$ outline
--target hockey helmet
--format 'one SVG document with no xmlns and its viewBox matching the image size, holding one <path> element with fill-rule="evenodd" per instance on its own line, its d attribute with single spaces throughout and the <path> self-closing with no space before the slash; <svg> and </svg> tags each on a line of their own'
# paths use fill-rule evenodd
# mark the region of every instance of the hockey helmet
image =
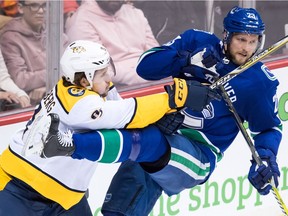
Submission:
<svg viewBox="0 0 288 216">
<path fill-rule="evenodd" d="M 75 73 L 80 72 L 84 72 L 87 80 L 92 88 L 92 82 L 94 75 L 97 71 L 105 68 L 111 66 L 114 74 L 115 76 L 115 69 L 111 58 L 106 48 L 100 44 L 91 41 L 81 40 L 77 40 L 68 45 L 61 58 L 60 63 L 63 75 L 68 81 L 74 84 Z"/>
<path fill-rule="evenodd" d="M 239 33 L 254 34 L 259 35 L 262 37 L 263 34 L 265 29 L 265 25 L 262 20 L 259 14 L 255 9 L 251 8 L 242 8 L 237 6 L 233 8 L 232 8 L 224 19 L 223 23 L 224 27 L 224 32 L 225 30 L 227 34 L 225 38 L 224 37 L 224 42 L 229 43 L 232 35 L 232 33 Z"/>
</svg>

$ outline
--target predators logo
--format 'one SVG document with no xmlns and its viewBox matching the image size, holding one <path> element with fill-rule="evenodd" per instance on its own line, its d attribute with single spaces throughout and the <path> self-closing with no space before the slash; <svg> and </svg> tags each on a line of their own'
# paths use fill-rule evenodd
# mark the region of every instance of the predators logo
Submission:
<svg viewBox="0 0 288 216">
<path fill-rule="evenodd" d="M 73 53 L 77 53 L 86 52 L 86 49 L 82 46 L 76 46 L 71 48 Z"/>
<path fill-rule="evenodd" d="M 78 97 L 84 95 L 85 91 L 85 89 L 82 89 L 73 87 L 73 88 L 68 89 L 68 92 L 70 95 Z"/>
</svg>

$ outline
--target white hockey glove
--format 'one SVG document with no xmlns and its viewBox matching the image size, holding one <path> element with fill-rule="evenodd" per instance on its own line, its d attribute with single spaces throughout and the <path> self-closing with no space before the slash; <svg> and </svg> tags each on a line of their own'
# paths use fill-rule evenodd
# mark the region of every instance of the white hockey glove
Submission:
<svg viewBox="0 0 288 216">
<path fill-rule="evenodd" d="M 208 47 L 200 48 L 191 53 L 190 51 L 181 52 L 181 54 L 185 53 L 187 60 L 187 65 L 182 68 L 181 72 L 187 77 L 196 77 L 202 79 L 208 80 L 212 78 L 215 80 L 218 79 L 219 75 L 220 74 L 216 71 L 222 68 L 223 68 L 223 64 L 222 60 L 216 50 L 211 46 L 206 46 Z"/>
</svg>

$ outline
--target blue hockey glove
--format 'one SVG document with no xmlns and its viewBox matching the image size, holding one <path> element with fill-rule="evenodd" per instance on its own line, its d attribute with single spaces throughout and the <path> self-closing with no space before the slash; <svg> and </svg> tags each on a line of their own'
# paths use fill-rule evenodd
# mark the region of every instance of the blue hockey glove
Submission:
<svg viewBox="0 0 288 216">
<path fill-rule="evenodd" d="M 259 167 L 255 161 L 255 160 L 250 161 L 252 164 L 249 171 L 248 178 L 250 182 L 257 190 L 261 195 L 267 195 L 271 189 L 272 188 L 271 184 L 277 188 L 279 183 L 278 178 L 280 177 L 280 173 L 278 165 L 276 161 L 276 157 L 272 151 L 268 149 L 260 149 L 257 151 L 259 155 L 263 162 L 263 164 Z"/>
<path fill-rule="evenodd" d="M 187 61 L 187 66 L 183 67 L 181 72 L 184 73 L 185 76 L 190 77 L 188 76 L 196 77 L 202 79 L 209 79 L 213 78 L 214 80 L 219 78 L 219 73 L 216 71 L 224 67 L 223 66 L 223 62 L 216 50 L 211 46 L 206 46 L 208 47 L 203 47 L 198 49 L 193 52 L 192 53 L 187 51 L 180 54 L 185 55 L 186 55 Z"/>
<path fill-rule="evenodd" d="M 172 113 L 171 113 L 164 115 L 161 119 L 156 122 L 155 123 L 155 124 L 159 129 L 162 133 L 170 135 L 176 132 L 181 126 L 184 120 L 185 116 L 179 112 L 174 112 Z"/>
<path fill-rule="evenodd" d="M 213 99 L 220 100 L 221 98 L 222 97 L 218 94 L 216 90 L 213 90 L 197 81 L 180 79 L 181 78 L 174 78 L 174 84 L 172 85 L 168 85 L 164 86 L 165 89 L 168 94 L 169 98 L 169 105 L 171 109 L 182 108 L 186 107 L 191 109 L 195 111 L 202 111 L 204 107 L 210 103 Z"/>
</svg>

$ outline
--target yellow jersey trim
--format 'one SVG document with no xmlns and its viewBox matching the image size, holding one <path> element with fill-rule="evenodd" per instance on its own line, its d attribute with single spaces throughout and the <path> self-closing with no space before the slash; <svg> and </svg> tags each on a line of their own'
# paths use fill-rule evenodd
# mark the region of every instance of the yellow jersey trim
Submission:
<svg viewBox="0 0 288 216">
<path fill-rule="evenodd" d="M 58 100 L 62 107 L 65 111 L 67 113 L 69 113 L 75 104 L 80 100 L 85 97 L 89 95 L 98 95 L 97 93 L 91 90 L 89 90 L 83 87 L 75 86 L 76 85 L 65 87 L 63 84 L 63 79 L 61 79 L 57 84 L 55 87 L 55 93 Z"/>
<path fill-rule="evenodd" d="M 86 191 L 77 191 L 70 189 L 62 184 L 58 181 L 42 171 L 38 169 L 27 161 L 19 156 L 10 149 L 6 149 L 2 154 L 0 158 L 0 166 L 3 168 L 2 173 L 0 173 L 1 181 L 1 185 L 0 187 L 8 183 L 9 179 L 3 175 L 3 171 L 12 176 L 21 180 L 30 186 L 39 193 L 43 196 L 56 202 L 60 204 L 64 209 L 68 209 L 79 202 L 83 197 Z"/>
<path fill-rule="evenodd" d="M 161 118 L 163 117 L 163 115 L 171 110 L 168 103 L 168 94 L 166 93 L 161 93 L 159 94 L 155 94 L 141 97 L 137 97 L 135 98 L 136 102 L 134 115 L 131 122 L 129 122 L 125 128 L 142 128 L 148 126 L 148 125 L 157 121 Z"/>
</svg>

